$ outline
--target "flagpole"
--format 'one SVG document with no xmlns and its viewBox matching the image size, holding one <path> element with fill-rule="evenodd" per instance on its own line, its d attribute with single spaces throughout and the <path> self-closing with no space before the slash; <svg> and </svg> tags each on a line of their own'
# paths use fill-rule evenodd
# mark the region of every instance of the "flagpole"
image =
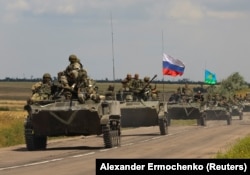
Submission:
<svg viewBox="0 0 250 175">
<path fill-rule="evenodd" d="M 163 57 L 164 49 L 164 43 L 163 30 L 162 31 L 162 55 Z M 165 88 L 164 83 L 165 85 L 164 80 L 165 82 L 164 78 L 164 74 L 162 74 L 163 76 L 163 92 L 165 92 Z"/>
</svg>

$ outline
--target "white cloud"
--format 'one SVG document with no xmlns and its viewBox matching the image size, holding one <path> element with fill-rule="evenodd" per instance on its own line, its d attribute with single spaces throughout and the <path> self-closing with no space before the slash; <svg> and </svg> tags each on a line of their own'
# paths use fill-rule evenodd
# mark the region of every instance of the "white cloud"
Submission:
<svg viewBox="0 0 250 175">
<path fill-rule="evenodd" d="M 192 2 L 190 1 L 174 1 L 170 4 L 171 6 L 170 10 L 171 11 L 167 12 L 169 16 L 178 20 L 184 21 L 188 21 L 199 20 L 203 18 L 204 14 L 202 7 L 197 4 L 190 3 Z"/>
<path fill-rule="evenodd" d="M 28 2 L 26 1 L 28 0 L 18 0 L 14 1 L 8 1 L 6 6 L 6 10 L 9 11 L 13 11 L 11 12 L 16 11 L 25 11 L 30 9 L 30 6 Z"/>
</svg>

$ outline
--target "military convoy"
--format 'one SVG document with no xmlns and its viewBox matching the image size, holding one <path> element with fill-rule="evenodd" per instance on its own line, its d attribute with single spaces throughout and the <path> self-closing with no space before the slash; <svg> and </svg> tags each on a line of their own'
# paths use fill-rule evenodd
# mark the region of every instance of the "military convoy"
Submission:
<svg viewBox="0 0 250 175">
<path fill-rule="evenodd" d="M 181 120 L 193 119 L 197 120 L 197 125 L 206 126 L 208 120 L 226 120 L 228 125 L 231 125 L 232 117 L 232 115 L 234 115 L 231 105 L 220 105 L 223 103 L 220 103 L 214 99 L 206 100 L 203 98 L 198 100 L 192 94 L 191 96 L 179 95 L 177 100 L 169 100 L 167 110 L 168 111 L 167 116 L 168 124 L 171 125 L 171 120 L 174 119 L 178 119 L 176 120 L 183 119 Z"/>
</svg>

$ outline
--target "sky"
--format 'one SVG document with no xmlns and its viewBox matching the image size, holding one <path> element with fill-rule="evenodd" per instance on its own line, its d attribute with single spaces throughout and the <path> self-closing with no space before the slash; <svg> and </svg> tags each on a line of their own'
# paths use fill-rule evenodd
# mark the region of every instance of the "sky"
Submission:
<svg viewBox="0 0 250 175">
<path fill-rule="evenodd" d="M 0 0 L 0 52 L 1 56 L 0 73 L 0 79 L 8 78 L 40 78 L 45 73 L 49 73 L 55 78 L 58 72 L 63 71 L 69 63 L 68 58 L 71 54 L 77 55 L 90 77 L 97 80 L 112 79 L 122 79 L 129 73 L 133 75 L 137 72 L 141 77 L 158 75 L 156 80 L 171 80 L 188 79 L 192 81 L 204 81 L 205 68 L 216 74 L 218 82 L 237 72 L 249 83 L 250 81 L 249 59 L 250 53 L 250 0 L 244 0 L 116 0 Z M 162 68 L 163 52 L 182 61 L 185 65 L 185 70 L 182 76 L 174 77 L 162 75 Z"/>
</svg>

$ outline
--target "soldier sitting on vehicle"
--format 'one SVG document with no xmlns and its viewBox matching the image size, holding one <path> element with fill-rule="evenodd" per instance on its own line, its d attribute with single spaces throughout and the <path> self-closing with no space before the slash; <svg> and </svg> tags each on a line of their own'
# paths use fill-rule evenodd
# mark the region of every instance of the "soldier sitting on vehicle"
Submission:
<svg viewBox="0 0 250 175">
<path fill-rule="evenodd" d="M 177 92 L 179 91 L 175 92 L 170 96 L 170 97 L 168 101 L 170 103 L 176 103 L 180 101 L 181 97 L 179 93 Z"/>
<path fill-rule="evenodd" d="M 49 73 L 45 73 L 44 75 L 43 73 L 43 80 L 40 82 L 38 82 L 33 85 L 32 86 L 31 91 L 32 89 L 32 95 L 30 99 L 28 99 L 27 103 L 30 104 L 31 104 L 37 101 L 46 100 L 50 99 L 51 93 L 51 88 L 52 82 L 51 82 L 52 80 L 51 75 Z"/>
<path fill-rule="evenodd" d="M 194 95 L 194 101 L 197 102 L 203 102 L 204 100 L 203 93 L 202 95 L 201 91 L 198 91 L 197 94 Z"/>
<path fill-rule="evenodd" d="M 87 79 L 84 74 L 80 74 L 78 77 L 77 83 L 75 87 L 77 92 L 77 96 L 80 103 L 85 103 L 86 100 L 90 99 L 97 103 L 100 101 L 100 97 L 98 93 L 97 94 L 97 89 L 93 80 L 88 77 Z"/>
<path fill-rule="evenodd" d="M 193 96 L 193 92 L 191 88 L 189 87 L 187 83 L 186 83 L 184 87 L 182 89 L 182 99 L 186 102 L 192 102 Z"/>
<path fill-rule="evenodd" d="M 126 100 L 126 96 L 128 95 L 131 96 L 132 94 L 131 90 L 132 78 L 131 74 L 128 73 L 126 77 L 127 78 L 125 78 L 121 81 L 122 85 L 121 89 L 117 92 L 119 92 L 119 97 L 121 101 Z"/>
<path fill-rule="evenodd" d="M 105 93 L 105 97 L 107 100 L 111 100 L 115 99 L 114 86 L 115 85 L 109 85 L 106 92 Z"/>
<path fill-rule="evenodd" d="M 133 93 L 134 100 L 140 100 L 142 97 L 143 84 L 141 79 L 139 79 L 139 74 L 135 74 L 134 78 L 132 80 L 131 84 L 130 89 Z"/>
<path fill-rule="evenodd" d="M 76 83 L 76 80 L 78 76 L 79 72 L 80 71 L 84 68 L 83 67 L 76 55 L 73 54 L 69 56 L 69 59 L 70 63 L 63 72 L 59 72 L 58 75 L 59 82 L 62 84 L 63 88 L 71 89 L 71 91 L 74 87 L 71 86 Z"/>
</svg>

